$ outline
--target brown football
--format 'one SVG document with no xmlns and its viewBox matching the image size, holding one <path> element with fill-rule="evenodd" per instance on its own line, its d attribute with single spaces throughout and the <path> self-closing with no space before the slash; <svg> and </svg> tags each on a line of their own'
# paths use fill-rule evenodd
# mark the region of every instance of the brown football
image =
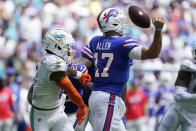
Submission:
<svg viewBox="0 0 196 131">
<path fill-rule="evenodd" d="M 148 14 L 141 8 L 137 6 L 129 6 L 128 11 L 129 16 L 132 22 L 136 25 L 142 28 L 149 28 L 150 26 L 150 18 Z"/>
</svg>

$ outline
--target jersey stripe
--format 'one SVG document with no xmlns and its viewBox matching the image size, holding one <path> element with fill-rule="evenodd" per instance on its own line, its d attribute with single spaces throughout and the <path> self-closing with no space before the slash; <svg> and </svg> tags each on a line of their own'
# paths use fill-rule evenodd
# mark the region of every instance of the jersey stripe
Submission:
<svg viewBox="0 0 196 131">
<path fill-rule="evenodd" d="M 115 99 L 115 95 L 114 94 L 110 94 L 109 103 L 107 113 L 105 122 L 104 126 L 103 131 L 109 131 L 110 129 L 112 119 L 114 107 Z"/>
<path fill-rule="evenodd" d="M 61 98 L 63 93 L 63 89 L 60 88 L 60 91 L 59 98 Z"/>
<path fill-rule="evenodd" d="M 85 66 L 84 69 L 80 72 L 85 73 L 87 73 L 86 69 L 87 71 L 87 68 Z"/>
<path fill-rule="evenodd" d="M 123 123 L 125 127 L 126 130 L 127 128 L 127 124 L 125 118 L 125 114 L 122 119 Z"/>
<path fill-rule="evenodd" d="M 34 109 L 35 108 L 31 107 L 31 119 L 30 119 L 32 131 L 34 131 Z"/>
<path fill-rule="evenodd" d="M 83 49 L 82 48 L 82 53 L 86 54 L 86 55 L 92 59 L 94 57 L 92 55 L 88 53 Z"/>
<path fill-rule="evenodd" d="M 128 44 L 124 44 L 123 47 L 131 46 L 135 45 L 139 45 L 136 43 L 126 43 Z"/>
<path fill-rule="evenodd" d="M 89 48 L 85 47 L 82 49 L 89 54 L 93 56 L 93 54 Z"/>
<path fill-rule="evenodd" d="M 84 50 L 87 50 L 91 55 L 92 53 L 92 52 L 89 48 L 85 47 L 84 46 Z"/>
<path fill-rule="evenodd" d="M 129 40 L 125 40 L 125 42 L 134 42 L 132 41 L 137 42 L 137 40 L 135 39 L 127 39 Z"/>
<path fill-rule="evenodd" d="M 78 118 L 77 118 L 73 126 L 74 130 L 75 129 L 77 124 L 78 124 Z"/>
</svg>

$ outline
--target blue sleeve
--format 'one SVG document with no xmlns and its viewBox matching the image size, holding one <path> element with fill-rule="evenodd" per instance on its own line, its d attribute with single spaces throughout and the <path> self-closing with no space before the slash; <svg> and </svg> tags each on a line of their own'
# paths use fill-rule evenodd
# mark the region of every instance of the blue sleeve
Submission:
<svg viewBox="0 0 196 131">
<path fill-rule="evenodd" d="M 93 55 L 92 51 L 90 47 L 93 40 L 92 38 L 91 41 L 88 43 L 90 44 L 88 44 L 83 48 L 81 52 L 83 57 L 84 57 L 90 60 L 91 61 L 93 61 Z"/>
<path fill-rule="evenodd" d="M 71 64 L 70 62 L 68 66 L 73 69 L 73 70 L 82 72 L 83 73 L 88 73 L 88 72 L 87 68 L 84 64 L 71 62 Z"/>
<path fill-rule="evenodd" d="M 122 51 L 123 49 L 122 53 L 124 57 L 129 57 L 129 52 L 135 47 L 139 45 L 137 40 L 133 38 L 129 37 L 124 37 L 126 38 L 122 39 L 121 43 L 122 41 Z"/>
<path fill-rule="evenodd" d="M 79 71 L 83 73 L 87 73 L 88 71 L 85 65 L 78 63 L 71 62 L 71 64 L 70 62 L 68 66 L 72 69 L 76 71 Z M 82 87 L 81 82 L 80 84 L 79 80 L 75 79 L 76 78 L 69 77 L 70 80 L 74 86 L 78 91 L 80 94 L 81 96 L 81 91 Z"/>
</svg>

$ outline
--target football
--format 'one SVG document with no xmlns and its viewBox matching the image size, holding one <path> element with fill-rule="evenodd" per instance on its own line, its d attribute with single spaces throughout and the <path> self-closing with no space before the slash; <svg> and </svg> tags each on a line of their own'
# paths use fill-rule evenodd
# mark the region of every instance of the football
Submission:
<svg viewBox="0 0 196 131">
<path fill-rule="evenodd" d="M 150 18 L 148 14 L 141 8 L 137 6 L 129 6 L 128 11 L 129 17 L 134 24 L 142 28 L 149 28 L 150 26 Z"/>
</svg>

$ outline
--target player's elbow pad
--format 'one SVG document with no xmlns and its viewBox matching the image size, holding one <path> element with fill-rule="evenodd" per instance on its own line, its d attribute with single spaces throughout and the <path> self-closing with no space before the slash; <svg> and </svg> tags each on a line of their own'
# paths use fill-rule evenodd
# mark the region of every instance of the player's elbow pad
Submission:
<svg viewBox="0 0 196 131">
<path fill-rule="evenodd" d="M 76 89 L 74 87 L 68 77 L 67 75 L 65 78 L 58 83 L 58 86 L 64 90 L 69 97 L 71 101 L 79 107 L 83 106 L 84 104 L 84 103 L 80 95 Z"/>
</svg>

